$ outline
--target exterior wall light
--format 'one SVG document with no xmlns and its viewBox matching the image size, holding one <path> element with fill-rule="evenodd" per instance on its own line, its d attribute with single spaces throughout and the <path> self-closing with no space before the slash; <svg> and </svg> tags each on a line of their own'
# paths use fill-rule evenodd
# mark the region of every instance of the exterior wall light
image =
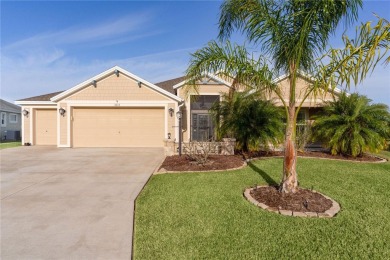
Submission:
<svg viewBox="0 0 390 260">
<path fill-rule="evenodd" d="M 119 70 L 116 69 L 114 72 L 115 73 L 118 78 L 119 76 Z"/>
<path fill-rule="evenodd" d="M 97 82 L 98 81 L 94 80 L 90 83 L 96 88 L 97 86 Z"/>
<path fill-rule="evenodd" d="M 29 113 L 29 111 L 25 109 L 22 111 L 23 115 L 27 117 Z"/>
<path fill-rule="evenodd" d="M 168 139 L 171 139 L 171 133 L 168 133 Z"/>
<path fill-rule="evenodd" d="M 174 112 L 174 109 L 173 108 L 169 108 L 169 110 L 168 111 L 170 116 L 172 117 Z"/>
<path fill-rule="evenodd" d="M 66 112 L 66 110 L 62 108 L 59 109 L 59 114 L 62 116 L 64 116 Z"/>
<path fill-rule="evenodd" d="M 139 81 L 137 83 L 139 87 L 140 89 L 142 84 L 142 83 L 143 82 Z"/>
</svg>

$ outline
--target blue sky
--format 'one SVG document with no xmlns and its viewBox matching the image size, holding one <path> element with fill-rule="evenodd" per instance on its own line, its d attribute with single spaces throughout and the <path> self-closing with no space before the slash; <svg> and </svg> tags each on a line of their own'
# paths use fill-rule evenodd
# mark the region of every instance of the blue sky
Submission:
<svg viewBox="0 0 390 260">
<path fill-rule="evenodd" d="M 23 98 L 67 89 L 113 66 L 118 65 L 135 74 L 151 82 L 156 82 L 182 76 L 188 64 L 190 54 L 205 45 L 209 41 L 216 38 L 218 31 L 218 18 L 221 1 L 70 1 L 66 2 L 56 1 L 1 1 L 1 98 L 11 101 Z M 381 102 L 390 105 L 390 67 L 380 66 L 364 83 L 350 90 L 367 95 L 377 103 Z M 375 19 L 372 12 L 390 20 L 390 1 L 365 1 L 359 16 L 361 22 Z M 341 34 L 344 30 L 342 24 L 330 44 L 337 47 L 341 46 Z M 244 39 L 238 34 L 234 34 L 233 40 L 241 43 Z M 357 23 L 349 30 L 353 32 Z"/>
</svg>

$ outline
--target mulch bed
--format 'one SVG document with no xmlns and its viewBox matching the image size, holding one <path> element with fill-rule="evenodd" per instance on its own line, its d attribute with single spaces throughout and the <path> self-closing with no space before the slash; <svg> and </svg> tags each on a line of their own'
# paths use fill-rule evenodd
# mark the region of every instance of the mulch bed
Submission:
<svg viewBox="0 0 390 260">
<path fill-rule="evenodd" d="M 287 194 L 279 192 L 277 186 L 268 186 L 266 187 L 259 187 L 255 189 L 250 192 L 251 196 L 259 202 L 263 203 L 268 206 L 274 208 L 284 210 L 290 210 L 296 212 L 312 212 L 323 213 L 332 207 L 332 201 L 326 198 L 320 194 L 306 189 L 299 189 L 296 193 L 292 194 Z"/>
<path fill-rule="evenodd" d="M 192 161 L 185 155 L 180 156 L 176 155 L 171 156 L 167 156 L 163 163 L 159 169 L 159 171 L 200 171 L 221 170 L 225 170 L 237 168 L 243 166 L 245 160 L 247 159 L 262 158 L 267 157 L 282 156 L 285 154 L 281 151 L 257 151 L 259 152 L 243 153 L 236 155 L 213 155 L 209 156 L 209 162 L 204 165 L 200 165 L 193 161 Z M 332 155 L 328 152 L 307 152 L 298 152 L 298 156 L 309 157 L 313 157 L 333 159 L 338 159 L 354 161 L 367 162 L 376 162 L 381 161 L 381 159 L 368 155 L 364 155 L 361 157 L 353 158 L 353 157 L 338 155 Z"/>
<path fill-rule="evenodd" d="M 365 154 L 361 157 L 357 157 L 355 158 L 350 156 L 336 155 L 331 155 L 330 152 L 318 151 L 306 151 L 304 152 L 298 151 L 298 156 L 307 157 L 327 158 L 328 159 L 337 159 L 354 161 L 367 162 L 376 162 L 381 161 L 381 159 Z M 259 151 L 257 152 L 247 153 L 241 154 L 245 157 L 243 158 L 249 159 L 265 157 L 281 156 L 285 155 L 283 151 Z"/>
<path fill-rule="evenodd" d="M 219 170 L 223 170 L 241 167 L 244 163 L 243 157 L 240 155 L 232 155 L 228 156 L 220 155 L 215 155 L 209 156 L 209 161 L 207 164 L 203 165 L 196 164 L 196 162 L 192 161 L 185 155 L 179 156 L 175 155 L 173 156 L 168 156 L 164 161 L 159 170 L 174 171 L 200 171 Z"/>
</svg>

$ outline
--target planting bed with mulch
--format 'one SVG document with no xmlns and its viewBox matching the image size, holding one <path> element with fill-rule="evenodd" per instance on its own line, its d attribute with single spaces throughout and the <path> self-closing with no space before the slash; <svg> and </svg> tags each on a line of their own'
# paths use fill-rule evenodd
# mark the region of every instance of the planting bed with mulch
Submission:
<svg viewBox="0 0 390 260">
<path fill-rule="evenodd" d="M 159 171 L 202 171 L 219 170 L 223 170 L 237 168 L 243 166 L 245 162 L 244 161 L 242 155 L 230 155 L 226 156 L 222 155 L 215 155 L 209 156 L 209 161 L 204 165 L 197 164 L 195 161 L 191 161 L 186 155 L 179 156 L 175 155 L 173 156 L 167 156 L 162 165 L 160 166 Z"/>
<path fill-rule="evenodd" d="M 382 161 L 382 159 L 366 154 L 360 157 L 356 157 L 356 158 L 350 156 L 336 155 L 332 155 L 328 152 L 320 151 L 306 151 L 304 152 L 298 151 L 298 156 L 307 157 L 313 157 L 322 158 L 333 159 L 346 160 L 364 162 L 377 162 Z M 283 156 L 285 152 L 281 151 L 257 151 L 259 152 L 255 152 L 243 153 L 243 156 L 247 159 L 251 159 L 265 157 Z"/>
<path fill-rule="evenodd" d="M 287 194 L 279 192 L 277 186 L 267 186 L 263 187 L 258 187 L 250 192 L 251 196 L 259 202 L 263 203 L 268 206 L 280 210 L 290 210 L 296 212 L 312 212 L 323 213 L 328 210 L 332 207 L 332 201 L 326 198 L 320 194 L 307 189 L 299 189 L 296 193 L 292 194 Z"/>
<path fill-rule="evenodd" d="M 159 172 L 170 171 L 199 171 L 222 170 L 234 169 L 243 166 L 246 159 L 251 159 L 268 157 L 283 156 L 285 152 L 281 151 L 256 151 L 258 152 L 241 153 L 237 155 L 213 155 L 209 156 L 209 162 L 203 165 L 189 159 L 189 157 L 185 155 L 180 156 L 176 155 L 166 157 L 163 163 L 158 170 Z M 361 157 L 354 158 L 349 156 L 336 155 L 332 155 L 328 152 L 322 152 L 318 151 L 312 152 L 307 151 L 303 152 L 298 151 L 298 156 L 307 157 L 311 157 L 331 159 L 347 160 L 361 162 L 379 162 L 383 159 L 366 154 Z"/>
</svg>

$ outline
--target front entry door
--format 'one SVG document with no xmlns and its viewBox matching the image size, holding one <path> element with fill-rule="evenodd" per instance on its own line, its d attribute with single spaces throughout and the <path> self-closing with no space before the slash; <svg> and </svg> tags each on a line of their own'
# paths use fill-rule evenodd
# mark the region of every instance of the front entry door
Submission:
<svg viewBox="0 0 390 260">
<path fill-rule="evenodd" d="M 207 141 L 212 139 L 213 137 L 213 128 L 212 119 L 210 115 L 208 114 L 197 114 L 193 113 L 192 116 L 192 140 L 197 141 Z"/>
</svg>

